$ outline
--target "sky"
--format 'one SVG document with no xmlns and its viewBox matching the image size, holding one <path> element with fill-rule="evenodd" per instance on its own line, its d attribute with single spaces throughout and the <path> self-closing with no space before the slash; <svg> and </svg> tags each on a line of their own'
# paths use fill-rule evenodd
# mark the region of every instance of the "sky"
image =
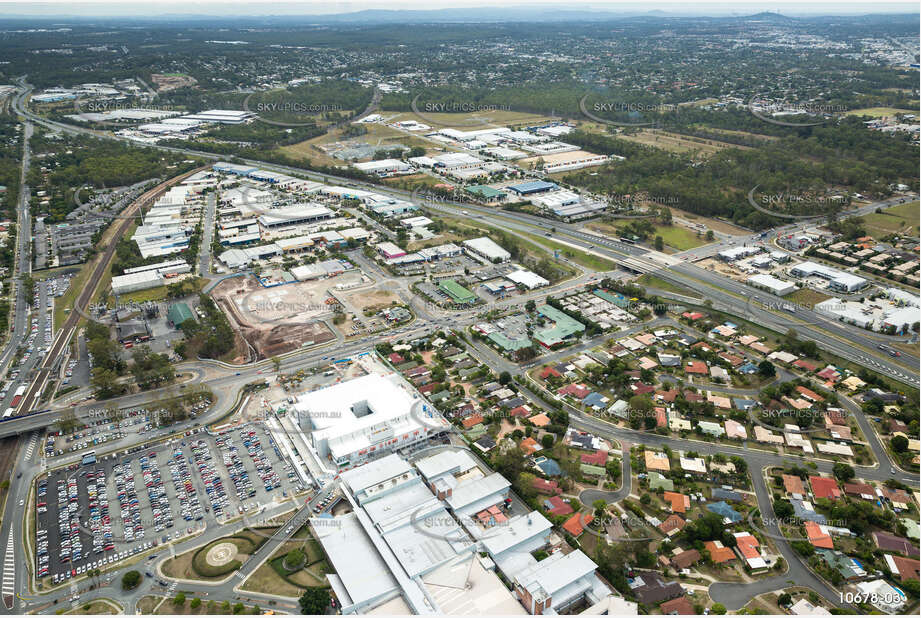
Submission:
<svg viewBox="0 0 921 618">
<path fill-rule="evenodd" d="M 347 13 L 369 9 L 412 10 L 427 10 L 437 8 L 499 8 L 490 0 L 324 0 L 309 2 L 280 2 L 276 0 L 196 0 L 188 2 L 137 0 L 95 0 L 91 2 L 76 0 L 51 2 L 28 0 L 0 0 L 0 18 L 10 16 L 98 16 L 145 16 L 171 14 L 206 15 L 310 15 Z M 573 3 L 560 0 L 507 0 L 499 5 L 503 8 L 518 6 L 561 6 L 571 10 L 581 9 L 610 11 L 634 14 L 654 10 L 683 14 L 719 15 L 753 13 L 769 10 L 789 15 L 819 14 L 918 13 L 918 2 L 872 1 L 852 2 L 829 0 L 778 1 L 754 0 L 685 2 L 665 1 L 622 2 L 601 0 Z"/>
</svg>

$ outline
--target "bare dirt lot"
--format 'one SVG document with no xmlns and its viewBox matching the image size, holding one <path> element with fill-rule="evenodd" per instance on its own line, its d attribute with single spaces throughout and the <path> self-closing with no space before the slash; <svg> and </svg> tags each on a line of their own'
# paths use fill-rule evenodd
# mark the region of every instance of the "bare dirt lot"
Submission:
<svg viewBox="0 0 921 618">
<path fill-rule="evenodd" d="M 287 352 L 302 346 L 325 342 L 334 339 L 334 334 L 321 319 L 331 316 L 336 302 L 325 292 L 335 279 L 328 279 L 321 282 L 301 282 L 264 289 L 252 276 L 229 278 L 214 288 L 211 295 L 225 313 L 231 324 L 255 349 L 262 359 Z"/>
<path fill-rule="evenodd" d="M 355 307 L 356 310 L 361 311 L 368 309 L 382 310 L 395 302 L 399 303 L 399 297 L 392 292 L 385 290 L 366 290 L 353 293 L 344 297 L 345 303 L 350 304 Z"/>
</svg>

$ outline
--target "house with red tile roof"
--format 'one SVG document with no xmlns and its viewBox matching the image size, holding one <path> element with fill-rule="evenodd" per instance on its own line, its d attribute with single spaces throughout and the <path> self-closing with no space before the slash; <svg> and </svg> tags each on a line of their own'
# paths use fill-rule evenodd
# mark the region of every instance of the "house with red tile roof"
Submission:
<svg viewBox="0 0 921 618">
<path fill-rule="evenodd" d="M 824 369 L 816 374 L 816 375 L 824 380 L 835 382 L 840 379 L 840 373 L 833 367 L 829 366 Z"/>
<path fill-rule="evenodd" d="M 684 367 L 685 374 L 700 375 L 706 375 L 710 372 L 707 365 L 704 361 L 695 360 L 691 361 L 687 361 Z"/>
<path fill-rule="evenodd" d="M 562 493 L 562 490 L 557 482 L 536 477 L 532 483 L 532 487 L 539 493 L 547 495 L 558 495 Z"/>
<path fill-rule="evenodd" d="M 539 378 L 546 380 L 550 377 L 554 377 L 558 378 L 562 377 L 560 372 L 551 366 L 546 366 L 548 367 L 543 368 L 539 374 Z"/>
<path fill-rule="evenodd" d="M 537 427 L 544 427 L 550 424 L 550 420 L 548 416 L 543 413 L 539 413 L 529 418 L 528 421 L 533 425 Z"/>
<path fill-rule="evenodd" d="M 744 362 L 744 359 L 735 355 L 728 353 L 721 353 L 718 357 L 728 362 L 732 367 L 736 367 L 740 365 Z"/>
<path fill-rule="evenodd" d="M 635 383 L 630 386 L 632 391 L 636 394 L 641 395 L 650 394 L 655 391 L 655 387 L 642 383 Z"/>
<path fill-rule="evenodd" d="M 682 317 L 686 318 L 692 321 L 695 321 L 704 317 L 705 317 L 703 313 L 697 312 L 686 312 L 682 314 Z"/>
<path fill-rule="evenodd" d="M 475 414 L 464 418 L 461 422 L 465 429 L 469 429 L 481 423 L 485 420 L 481 414 Z"/>
<path fill-rule="evenodd" d="M 847 426 L 847 412 L 841 408 L 828 408 L 825 413 L 824 420 L 826 428 L 832 425 Z"/>
<path fill-rule="evenodd" d="M 733 535 L 736 540 L 736 545 L 735 549 L 736 553 L 748 566 L 753 571 L 757 571 L 768 568 L 768 566 L 761 553 L 760 544 L 756 537 L 747 532 L 740 532 Z"/>
<path fill-rule="evenodd" d="M 394 352 L 388 355 L 388 359 L 392 364 L 397 365 L 404 363 L 405 361 L 404 357 L 398 353 Z"/>
<path fill-rule="evenodd" d="M 582 512 L 573 514 L 562 526 L 563 529 L 576 539 L 584 532 L 584 527 L 590 524 L 594 518 L 590 513 L 580 513 Z"/>
<path fill-rule="evenodd" d="M 511 409 L 508 413 L 511 417 L 527 418 L 532 412 L 530 408 L 524 405 L 522 405 Z"/>
<path fill-rule="evenodd" d="M 802 359 L 798 359 L 791 364 L 796 367 L 801 369 L 807 372 L 814 372 L 818 367 L 812 363 L 806 360 Z"/>
<path fill-rule="evenodd" d="M 677 397 L 680 392 L 676 389 L 667 391 L 657 390 L 655 393 L 655 399 L 662 402 L 669 403 L 673 403 Z"/>
<path fill-rule="evenodd" d="M 557 394 L 564 396 L 568 395 L 576 399 L 582 400 L 592 391 L 583 384 L 568 384 L 558 389 Z"/>
<path fill-rule="evenodd" d="M 783 474 L 782 477 L 783 482 L 786 492 L 791 495 L 795 495 L 804 496 L 806 493 L 804 485 L 802 480 L 799 476 Z"/>
<path fill-rule="evenodd" d="M 819 548 L 834 549 L 834 546 L 832 538 L 826 529 L 817 523 L 812 521 L 806 521 L 804 524 L 808 541 L 814 546 Z"/>
<path fill-rule="evenodd" d="M 901 581 L 904 582 L 912 579 L 919 580 L 919 568 L 921 565 L 918 560 L 889 554 L 885 554 L 885 559 L 891 573 L 898 576 Z"/>
<path fill-rule="evenodd" d="M 825 399 L 813 391 L 803 386 L 797 386 L 796 389 L 800 394 L 803 398 L 814 403 L 823 402 Z"/>
<path fill-rule="evenodd" d="M 418 387 L 417 390 L 422 394 L 431 394 L 439 384 L 432 382 Z"/>
<path fill-rule="evenodd" d="M 810 476 L 809 479 L 813 493 L 816 498 L 824 498 L 833 500 L 837 499 L 842 495 L 835 479 L 817 476 Z"/>
<path fill-rule="evenodd" d="M 673 513 L 685 513 L 690 507 L 690 500 L 689 496 L 680 493 L 665 491 L 663 495 L 664 500 L 670 504 Z"/>
<path fill-rule="evenodd" d="M 526 437 L 519 443 L 519 447 L 521 451 L 528 455 L 530 455 L 538 451 L 542 448 L 532 437 Z"/>
<path fill-rule="evenodd" d="M 694 549 L 686 550 L 672 556 L 671 561 L 672 565 L 677 569 L 686 569 L 700 561 L 701 556 L 698 550 Z"/>
<path fill-rule="evenodd" d="M 694 610 L 693 606 L 686 596 L 683 596 L 664 602 L 659 605 L 660 612 L 664 615 L 694 615 L 698 612 Z"/>
<path fill-rule="evenodd" d="M 676 534 L 682 530 L 686 524 L 685 520 L 678 515 L 673 513 L 663 522 L 658 526 L 659 530 L 665 535 L 670 537 Z"/>
<path fill-rule="evenodd" d="M 607 462 L 608 454 L 606 451 L 598 450 L 592 453 L 585 453 L 581 454 L 581 462 L 586 464 L 604 467 Z"/>
<path fill-rule="evenodd" d="M 666 410 L 664 407 L 655 407 L 654 410 L 656 417 L 656 428 L 667 426 L 668 422 L 668 418 Z"/>
<path fill-rule="evenodd" d="M 855 482 L 844 483 L 844 492 L 847 496 L 871 501 L 875 501 L 877 499 L 877 495 L 875 489 L 867 483 Z"/>
<path fill-rule="evenodd" d="M 544 505 L 548 513 L 559 516 L 569 515 L 574 512 L 574 510 L 569 503 L 558 496 L 553 496 L 544 500 Z"/>
<path fill-rule="evenodd" d="M 727 563 L 736 559 L 736 555 L 732 549 L 724 546 L 720 541 L 707 541 L 704 545 L 705 549 L 710 553 L 710 557 L 713 563 L 718 564 L 722 564 Z"/>
</svg>

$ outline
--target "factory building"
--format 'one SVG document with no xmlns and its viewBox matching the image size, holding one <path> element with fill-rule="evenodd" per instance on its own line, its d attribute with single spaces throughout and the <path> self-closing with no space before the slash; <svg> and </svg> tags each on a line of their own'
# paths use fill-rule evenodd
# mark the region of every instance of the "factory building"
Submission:
<svg viewBox="0 0 921 618">
<path fill-rule="evenodd" d="M 828 281 L 828 287 L 833 290 L 847 293 L 857 291 L 861 289 L 867 285 L 867 279 L 820 264 L 809 261 L 794 265 L 789 271 L 792 276 L 800 277 L 817 276 Z"/>
<path fill-rule="evenodd" d="M 747 283 L 752 286 L 769 292 L 778 296 L 784 296 L 796 290 L 796 286 L 790 282 L 784 281 L 767 274 L 757 274 L 747 279 Z"/>
<path fill-rule="evenodd" d="M 491 262 L 506 262 L 511 258 L 511 254 L 486 236 L 473 239 L 467 240 L 463 242 L 466 249 L 473 254 Z"/>
</svg>

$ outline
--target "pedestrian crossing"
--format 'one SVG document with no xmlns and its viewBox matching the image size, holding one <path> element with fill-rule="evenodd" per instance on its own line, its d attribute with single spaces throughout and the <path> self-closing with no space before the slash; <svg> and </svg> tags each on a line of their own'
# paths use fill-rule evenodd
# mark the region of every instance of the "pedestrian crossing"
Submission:
<svg viewBox="0 0 921 618">
<path fill-rule="evenodd" d="M 4 603 L 7 609 L 12 609 L 15 592 L 15 570 L 14 537 L 12 527 L 10 528 L 3 565 L 2 585 L 0 585 Z"/>
<path fill-rule="evenodd" d="M 38 437 L 38 433 L 32 433 L 30 439 L 28 443 L 25 451 L 24 460 L 29 460 L 31 457 L 37 442 Z"/>
</svg>

